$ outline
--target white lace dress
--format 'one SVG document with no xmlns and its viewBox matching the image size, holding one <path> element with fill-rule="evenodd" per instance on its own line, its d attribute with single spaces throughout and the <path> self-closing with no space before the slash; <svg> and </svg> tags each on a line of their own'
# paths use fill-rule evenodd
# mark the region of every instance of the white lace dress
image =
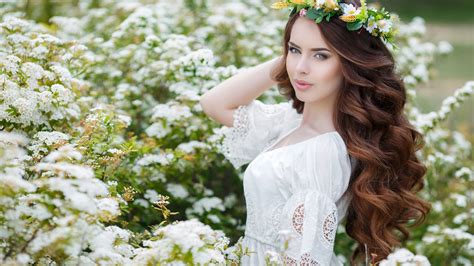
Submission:
<svg viewBox="0 0 474 266">
<path fill-rule="evenodd" d="M 281 229 L 293 236 L 283 258 L 287 265 L 342 265 L 333 250 L 337 226 L 345 216 L 350 197 L 347 189 L 353 163 L 347 152 L 345 144 L 341 136 L 335 131 L 322 134 L 303 141 L 273 149 L 281 140 L 299 127 L 302 117 L 291 106 L 291 101 L 277 104 L 265 104 L 255 99 L 250 104 L 239 106 L 234 115 L 233 127 L 224 127 L 224 138 L 222 144 L 222 154 L 237 168 L 250 162 L 245 171 L 243 181 L 247 212 L 245 234 L 242 245 L 255 253 L 243 257 L 241 265 L 265 265 L 265 252 L 269 250 L 278 252 L 280 245 L 286 236 L 278 233 Z"/>
</svg>

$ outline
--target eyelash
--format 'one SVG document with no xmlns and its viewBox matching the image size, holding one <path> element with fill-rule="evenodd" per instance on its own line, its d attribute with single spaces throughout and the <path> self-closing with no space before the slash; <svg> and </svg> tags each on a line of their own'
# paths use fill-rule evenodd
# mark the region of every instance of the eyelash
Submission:
<svg viewBox="0 0 474 266">
<path fill-rule="evenodd" d="M 324 58 L 321 58 L 324 60 L 328 58 L 329 57 L 323 54 L 317 54 L 315 55 L 320 55 Z M 288 49 L 289 52 L 293 53 L 292 50 L 293 49 L 298 50 L 295 48 L 290 46 Z"/>
</svg>

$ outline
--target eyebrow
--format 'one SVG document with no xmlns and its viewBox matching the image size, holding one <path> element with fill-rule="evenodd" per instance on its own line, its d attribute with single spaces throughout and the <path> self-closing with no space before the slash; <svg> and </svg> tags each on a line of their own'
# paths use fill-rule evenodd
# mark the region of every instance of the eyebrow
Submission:
<svg viewBox="0 0 474 266">
<path fill-rule="evenodd" d="M 328 49 L 324 48 L 313 48 L 309 50 L 314 51 L 321 51 L 325 50 L 329 52 L 330 52 Z M 301 49 L 301 47 L 294 43 L 290 41 L 287 43 L 291 44 L 291 45 Z"/>
</svg>

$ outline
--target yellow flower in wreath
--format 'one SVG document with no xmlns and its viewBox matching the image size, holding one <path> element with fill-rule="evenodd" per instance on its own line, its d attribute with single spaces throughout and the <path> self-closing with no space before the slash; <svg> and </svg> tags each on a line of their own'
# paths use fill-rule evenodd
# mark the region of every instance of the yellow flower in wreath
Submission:
<svg viewBox="0 0 474 266">
<path fill-rule="evenodd" d="M 271 6 L 272 9 L 280 9 L 287 8 L 289 5 L 289 3 L 285 2 L 275 2 L 277 3 L 273 3 Z"/>
</svg>

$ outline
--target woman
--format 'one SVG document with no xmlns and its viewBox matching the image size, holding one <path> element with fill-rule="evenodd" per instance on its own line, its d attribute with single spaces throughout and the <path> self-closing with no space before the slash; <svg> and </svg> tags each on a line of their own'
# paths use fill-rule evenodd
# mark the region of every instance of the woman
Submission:
<svg viewBox="0 0 474 266">
<path fill-rule="evenodd" d="M 243 257 L 242 265 L 264 265 L 266 251 L 280 251 L 281 243 L 289 240 L 283 259 L 287 265 L 342 265 L 333 251 L 337 226 L 345 219 L 346 233 L 358 243 L 351 257 L 351 266 L 363 260 L 370 254 L 374 263 L 386 258 L 392 249 L 410 236 L 405 224 L 413 219 L 420 225 L 430 210 L 430 204 L 414 194 L 423 188 L 423 179 L 426 169 L 414 154 L 424 145 L 422 135 L 411 125 L 403 113 L 406 97 L 404 84 L 394 71 L 394 59 L 388 48 L 394 33 L 389 28 L 391 22 L 384 13 L 385 21 L 375 21 L 364 2 L 352 1 L 318 0 L 311 4 L 301 0 L 290 0 L 272 5 L 277 8 L 293 7 L 283 37 L 284 52 L 282 56 L 248 69 L 226 80 L 202 96 L 201 105 L 206 114 L 229 128 L 224 134 L 223 153 L 236 168 L 250 162 L 245 171 L 243 183 L 247 209 L 247 220 L 243 245 L 255 253 Z M 274 84 L 278 85 L 280 91 L 289 101 L 277 104 L 265 104 L 255 99 Z"/>
</svg>

